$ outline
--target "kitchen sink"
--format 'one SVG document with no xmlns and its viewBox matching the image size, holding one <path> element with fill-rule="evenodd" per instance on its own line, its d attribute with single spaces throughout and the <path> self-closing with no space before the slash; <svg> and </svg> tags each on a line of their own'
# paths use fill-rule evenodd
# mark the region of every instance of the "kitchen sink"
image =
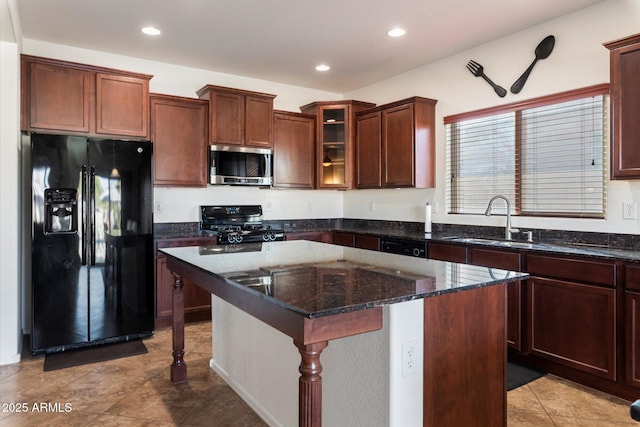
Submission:
<svg viewBox="0 0 640 427">
<path fill-rule="evenodd" d="M 482 238 L 468 237 L 445 237 L 444 239 L 456 242 L 474 244 L 478 244 L 503 247 L 514 248 L 533 249 L 533 248 L 542 246 L 544 245 L 537 244 L 530 242 L 514 241 L 495 239 Z"/>
</svg>

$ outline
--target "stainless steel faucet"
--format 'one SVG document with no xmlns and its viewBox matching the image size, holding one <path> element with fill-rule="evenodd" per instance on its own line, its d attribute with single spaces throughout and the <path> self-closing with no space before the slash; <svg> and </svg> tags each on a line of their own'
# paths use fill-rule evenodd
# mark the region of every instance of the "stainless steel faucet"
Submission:
<svg viewBox="0 0 640 427">
<path fill-rule="evenodd" d="M 512 232 L 519 232 L 519 230 L 511 227 L 511 216 L 510 203 L 506 196 L 500 195 L 496 195 L 491 198 L 485 212 L 486 217 L 491 215 L 492 206 L 495 200 L 500 199 L 504 200 L 506 203 L 506 214 L 507 220 L 505 230 L 505 240 L 512 240 Z"/>
</svg>

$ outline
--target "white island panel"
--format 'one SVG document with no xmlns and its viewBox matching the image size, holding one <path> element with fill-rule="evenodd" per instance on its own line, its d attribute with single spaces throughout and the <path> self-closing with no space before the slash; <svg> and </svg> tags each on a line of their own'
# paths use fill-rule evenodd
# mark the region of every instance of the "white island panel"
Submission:
<svg viewBox="0 0 640 427">
<path fill-rule="evenodd" d="M 423 301 L 419 299 L 384 307 L 383 330 L 332 340 L 322 354 L 323 377 L 323 425 L 340 427 L 355 426 L 390 426 L 405 427 L 422 425 L 422 371 Z M 298 368 L 300 355 L 289 337 L 220 299 L 214 296 L 212 300 L 212 317 L 213 355 L 211 366 L 270 426 L 298 426 Z M 402 377 L 401 343 L 414 340 L 421 351 L 417 358 L 419 364 L 415 373 Z"/>
</svg>

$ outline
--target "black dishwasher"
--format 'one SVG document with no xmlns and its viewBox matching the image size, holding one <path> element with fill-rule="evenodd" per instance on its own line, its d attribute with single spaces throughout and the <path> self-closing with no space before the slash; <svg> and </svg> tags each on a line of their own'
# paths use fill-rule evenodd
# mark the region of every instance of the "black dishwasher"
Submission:
<svg viewBox="0 0 640 427">
<path fill-rule="evenodd" d="M 417 257 L 426 258 L 426 243 L 425 241 L 397 238 L 390 238 L 386 237 L 381 239 L 381 251 L 391 253 L 404 255 Z"/>
</svg>

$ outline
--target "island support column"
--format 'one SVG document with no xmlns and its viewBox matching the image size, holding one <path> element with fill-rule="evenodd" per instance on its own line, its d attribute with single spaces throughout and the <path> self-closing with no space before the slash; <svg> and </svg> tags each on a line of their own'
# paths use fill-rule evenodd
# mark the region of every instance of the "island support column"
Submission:
<svg viewBox="0 0 640 427">
<path fill-rule="evenodd" d="M 171 382 L 176 383 L 187 382 L 187 366 L 184 360 L 184 303 L 183 282 L 181 277 L 177 274 L 173 273 L 174 281 L 174 285 L 172 294 L 173 300 L 172 311 L 173 309 L 172 320 L 172 335 L 173 361 L 170 368 L 171 372 Z"/>
<path fill-rule="evenodd" d="M 461 291 L 424 299 L 423 427 L 491 426 L 507 427 L 506 408 L 506 297 L 506 283 Z"/>
<path fill-rule="evenodd" d="M 305 345 L 294 340 L 294 343 L 298 348 L 302 358 L 299 368 L 301 375 L 299 379 L 299 427 L 320 427 L 322 424 L 322 380 L 321 378 L 322 366 L 320 362 L 320 355 L 323 349 L 327 347 L 328 341 L 321 342 Z"/>
</svg>

